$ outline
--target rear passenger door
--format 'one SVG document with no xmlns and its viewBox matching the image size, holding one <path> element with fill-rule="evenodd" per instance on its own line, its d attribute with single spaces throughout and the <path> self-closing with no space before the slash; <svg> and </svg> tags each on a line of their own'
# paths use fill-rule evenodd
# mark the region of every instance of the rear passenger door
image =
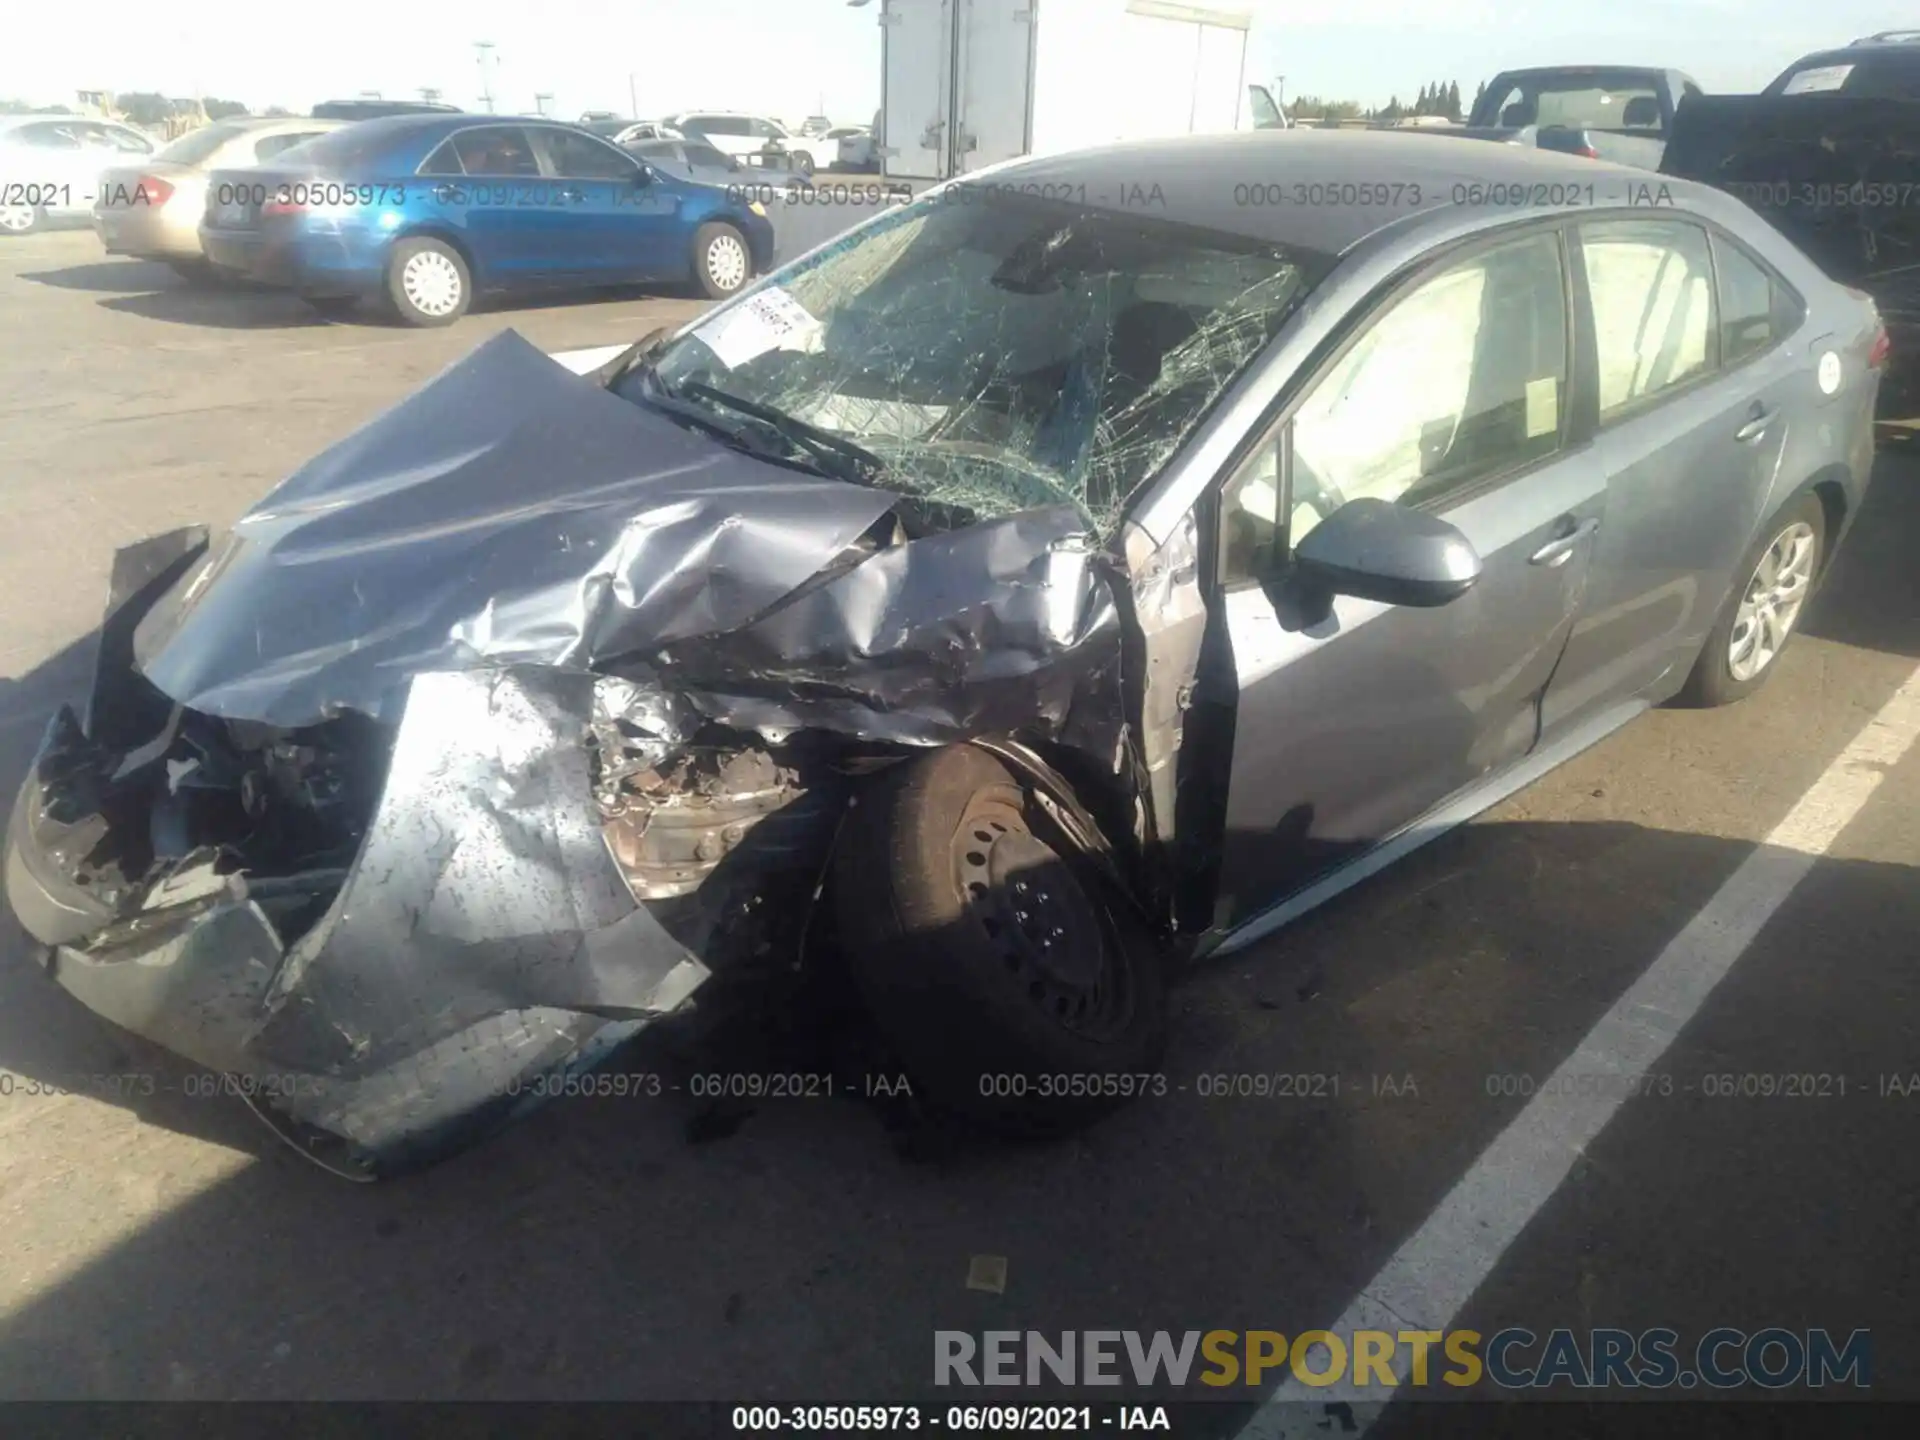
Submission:
<svg viewBox="0 0 1920 1440">
<path fill-rule="evenodd" d="M 1543 719 L 1549 733 L 1613 702 L 1651 692 L 1656 699 L 1682 683 L 1723 604 L 1735 569 L 1753 536 L 1783 448 L 1792 393 L 1807 382 L 1800 345 L 1786 343 L 1805 314 L 1790 287 L 1742 247 L 1684 218 L 1592 219 L 1577 226 L 1577 280 L 1589 307 L 1582 326 L 1597 380 L 1597 441 L 1607 473 L 1606 525 L 1598 539 L 1586 600 L 1545 703 Z"/>
<path fill-rule="evenodd" d="M 560 224 L 550 191 L 524 126 L 487 125 L 461 130 L 449 138 L 421 168 L 422 182 L 437 202 L 429 213 L 443 215 L 462 232 L 476 266 L 475 284 L 487 288 L 521 288 L 550 279 L 555 271 L 553 256 Z"/>
</svg>

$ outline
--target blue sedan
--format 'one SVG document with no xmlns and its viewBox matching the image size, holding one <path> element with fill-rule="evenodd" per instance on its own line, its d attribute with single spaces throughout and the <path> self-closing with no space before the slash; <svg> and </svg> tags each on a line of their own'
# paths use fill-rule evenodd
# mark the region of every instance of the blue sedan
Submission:
<svg viewBox="0 0 1920 1440">
<path fill-rule="evenodd" d="M 507 120 L 461 114 L 404 116 L 359 123 L 283 152 L 272 166 L 212 174 L 201 236 L 206 255 L 215 266 L 254 282 L 295 290 L 324 313 L 344 313 L 365 300 L 381 301 L 408 324 L 448 325 L 468 309 L 476 293 L 651 282 L 694 282 L 711 298 L 729 297 L 771 264 L 775 238 L 763 207 L 717 187 L 673 176 L 576 127 L 527 119 Z"/>
</svg>

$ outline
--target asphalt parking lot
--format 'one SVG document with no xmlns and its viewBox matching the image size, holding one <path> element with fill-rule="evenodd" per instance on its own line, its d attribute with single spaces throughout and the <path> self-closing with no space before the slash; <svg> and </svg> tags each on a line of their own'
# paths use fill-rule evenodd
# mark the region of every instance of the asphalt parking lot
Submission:
<svg viewBox="0 0 1920 1440">
<path fill-rule="evenodd" d="M 1009 1147 L 923 1134 L 903 1109 L 842 1096 L 718 1108 L 687 1095 L 562 1100 L 487 1146 L 396 1183 L 353 1187 L 304 1164 L 232 1098 L 189 1095 L 183 1066 L 98 1022 L 32 967 L 10 914 L 0 918 L 0 1154 L 0 1394 L 15 1398 L 887 1400 L 928 1391 L 936 1329 L 1313 1329 L 1377 1304 L 1403 1324 L 1470 1326 L 1871 1330 L 1874 1397 L 1920 1399 L 1920 1145 L 1920 778 L 1920 462 L 1887 453 L 1854 536 L 1767 691 L 1744 707 L 1652 713 L 1508 803 L 1271 939 L 1180 985 L 1167 1097 L 1143 1101 L 1073 1142 Z M 323 321 L 282 295 L 190 291 L 162 267 L 105 258 L 88 231 L 26 236 L 0 253 L 0 790 L 9 805 L 49 710 L 80 687 L 114 548 L 180 523 L 229 521 L 273 481 L 505 326 L 552 350 L 616 344 L 697 312 L 698 301 L 633 292 L 568 305 L 486 309 L 438 332 Z M 1630 995 L 1674 1037 L 1650 1067 L 1673 1083 L 1625 1101 L 1595 1134 L 1524 1118 L 1528 1098 Z M 635 1073 L 830 1068 L 844 1059 L 802 1016 L 748 1006 L 726 1027 L 646 1034 L 621 1061 Z M 1339 1076 L 1337 1098 L 1202 1097 L 1198 1076 Z M 152 1096 L 28 1094 L 27 1084 L 111 1072 L 162 1076 Z M 1816 1096 L 1741 1094 L 1737 1076 L 1832 1076 Z M 974 1256 L 1005 1257 L 1003 1294 L 966 1287 Z M 1423 1411 L 1401 1405 L 1378 1421 L 1376 1434 L 1418 1433 Z M 1518 1117 L 1530 1148 L 1481 1158 Z M 1661 965 L 1682 979 L 1642 993 L 1635 982 Z M 1222 1434 L 1248 1417 L 1220 1406 Z"/>
</svg>

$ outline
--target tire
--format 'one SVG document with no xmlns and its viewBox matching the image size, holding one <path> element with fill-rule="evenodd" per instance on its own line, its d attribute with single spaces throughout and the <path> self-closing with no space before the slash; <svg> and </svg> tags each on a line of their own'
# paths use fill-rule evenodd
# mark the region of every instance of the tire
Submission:
<svg viewBox="0 0 1920 1440">
<path fill-rule="evenodd" d="M 738 292 L 751 278 L 753 269 L 751 251 L 743 233 L 731 225 L 721 222 L 710 222 L 699 227 L 694 240 L 694 266 L 697 281 L 704 295 L 711 299 L 725 299 Z"/>
<path fill-rule="evenodd" d="M 388 299 L 401 320 L 408 325 L 425 328 L 451 325 L 467 311 L 472 301 L 472 280 L 467 265 L 458 252 L 447 243 L 428 237 L 411 237 L 394 244 L 385 277 Z"/>
<path fill-rule="evenodd" d="M 1776 669 L 1778 657 L 1792 637 L 1821 576 L 1826 550 L 1826 514 L 1818 497 L 1808 491 L 1787 504 L 1763 528 L 1759 539 L 1742 560 L 1726 604 L 1677 700 L 1682 706 L 1711 707 L 1735 703 L 1756 691 Z M 1763 588 L 1763 567 L 1785 559 L 1801 577 L 1797 599 L 1788 610 L 1776 599 L 1768 609 L 1781 624 L 1770 631 L 1756 614 L 1746 613 L 1748 600 Z M 1737 633 L 1744 662 L 1737 664 L 1735 647 Z M 1768 650 L 1767 635 L 1777 636 Z"/>
<path fill-rule="evenodd" d="M 356 312 L 359 303 L 357 297 L 347 296 L 302 296 L 305 304 L 319 315 L 330 320 L 345 319 L 350 317 Z"/>
<path fill-rule="evenodd" d="M 39 206 L 23 205 L 0 206 L 0 236 L 16 236 L 30 234 L 44 227 L 46 223 L 46 214 Z"/>
<path fill-rule="evenodd" d="M 803 151 L 792 153 L 790 164 L 793 171 L 804 178 L 810 178 L 815 173 L 816 165 L 810 153 Z"/>
<path fill-rule="evenodd" d="M 917 1090 L 939 1107 L 1004 1134 L 1044 1137 L 1090 1123 L 1151 1086 L 1136 1080 L 1158 1069 L 1168 1030 L 1164 964 L 1150 935 L 1094 864 L 1048 845 L 1029 798 L 1001 762 L 976 746 L 958 745 L 903 762 L 881 776 L 849 813 L 833 861 L 835 919 L 848 976 Z"/>
</svg>

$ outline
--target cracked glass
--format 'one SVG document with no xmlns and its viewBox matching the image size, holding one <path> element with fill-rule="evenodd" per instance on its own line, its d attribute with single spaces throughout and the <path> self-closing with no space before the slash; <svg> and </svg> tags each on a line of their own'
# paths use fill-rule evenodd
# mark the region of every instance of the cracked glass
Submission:
<svg viewBox="0 0 1920 1440">
<path fill-rule="evenodd" d="M 855 232 L 708 317 L 659 355 L 649 373 L 676 396 L 719 391 L 855 442 L 882 466 L 874 484 L 957 510 L 966 522 L 992 519 L 1033 508 L 1067 504 L 1100 534 L 1111 533 L 1128 496 L 1161 466 L 1228 385 L 1270 341 L 1332 259 L 1319 253 L 1117 210 L 1091 209 L 1010 191 L 961 186 L 935 192 Z"/>
</svg>

